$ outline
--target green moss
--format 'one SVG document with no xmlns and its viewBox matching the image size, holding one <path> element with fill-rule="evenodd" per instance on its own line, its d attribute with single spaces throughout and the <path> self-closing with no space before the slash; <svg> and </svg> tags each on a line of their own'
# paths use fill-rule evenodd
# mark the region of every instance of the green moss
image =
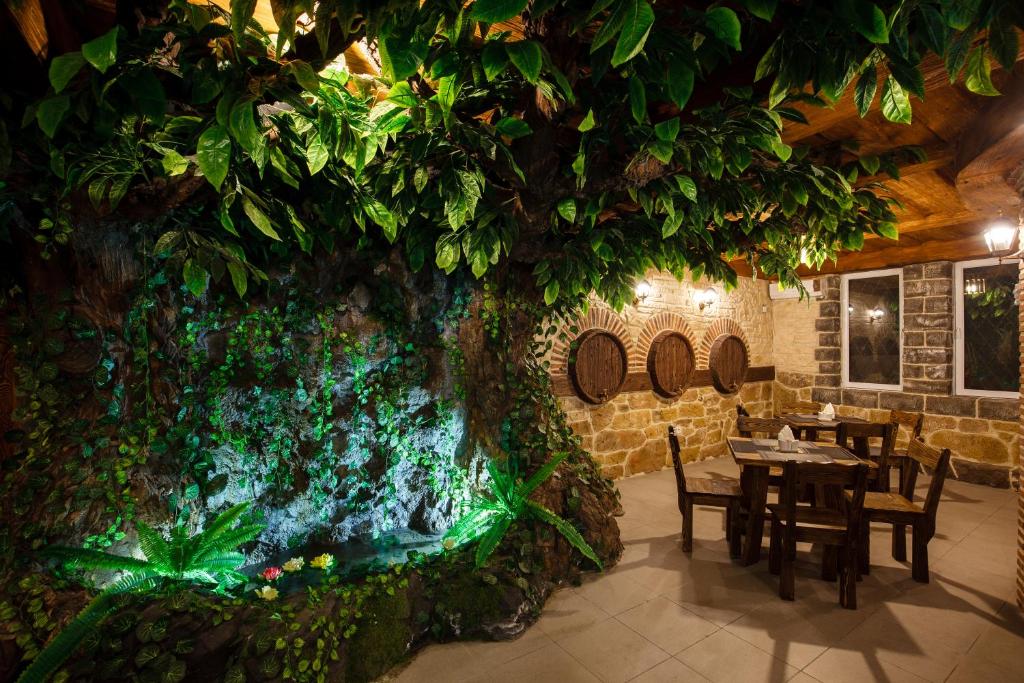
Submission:
<svg viewBox="0 0 1024 683">
<path fill-rule="evenodd" d="M 357 624 L 357 628 L 348 642 L 346 683 L 358 683 L 376 679 L 404 658 L 412 638 L 410 627 L 410 607 L 407 592 L 403 590 L 396 590 L 393 595 L 383 592 L 374 596 L 365 603 L 362 611 L 364 616 Z"/>
</svg>

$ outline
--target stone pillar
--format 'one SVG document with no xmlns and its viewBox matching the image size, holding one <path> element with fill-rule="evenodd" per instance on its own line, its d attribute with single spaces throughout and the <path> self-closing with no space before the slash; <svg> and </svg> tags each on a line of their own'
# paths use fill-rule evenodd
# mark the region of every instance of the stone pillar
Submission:
<svg viewBox="0 0 1024 683">
<path fill-rule="evenodd" d="M 812 400 L 822 403 L 830 402 L 838 405 L 841 401 L 841 325 L 840 276 L 832 275 L 821 278 L 822 294 L 819 300 L 819 315 L 814 326 L 818 334 L 818 347 L 815 351 L 815 360 L 818 365 L 812 392 Z"/>
<path fill-rule="evenodd" d="M 908 393 L 950 396 L 953 392 L 953 269 L 952 262 L 935 262 L 908 266 L 903 269 L 904 306 L 903 315 L 903 389 Z"/>
</svg>

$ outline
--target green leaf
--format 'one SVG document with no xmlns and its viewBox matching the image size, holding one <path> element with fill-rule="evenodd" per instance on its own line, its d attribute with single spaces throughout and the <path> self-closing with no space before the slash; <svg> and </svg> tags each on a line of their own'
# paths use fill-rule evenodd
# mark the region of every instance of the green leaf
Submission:
<svg viewBox="0 0 1024 683">
<path fill-rule="evenodd" d="M 881 164 L 879 157 L 875 155 L 866 155 L 859 158 L 859 162 L 862 167 L 869 176 L 874 175 L 878 172 Z"/>
<path fill-rule="evenodd" d="M 632 59 L 643 49 L 655 19 L 654 11 L 647 0 L 621 0 L 626 6 L 618 39 L 611 60 L 612 67 L 618 67 Z"/>
<path fill-rule="evenodd" d="M 437 241 L 435 263 L 440 270 L 448 272 L 458 263 L 460 251 L 457 245 L 454 241 L 447 239 L 444 236 Z"/>
<path fill-rule="evenodd" d="M 843 0 L 841 6 L 843 14 L 849 19 L 854 29 L 874 44 L 887 44 L 889 40 L 889 31 L 886 16 L 876 4 L 862 0 Z"/>
<path fill-rule="evenodd" d="M 586 132 L 594 128 L 596 124 L 594 115 L 592 109 L 589 109 L 586 115 L 577 128 L 579 132 Z"/>
<path fill-rule="evenodd" d="M 869 110 L 877 89 L 877 72 L 876 67 L 872 64 L 867 67 L 859 78 L 854 90 L 854 100 L 860 116 L 864 117 Z"/>
<path fill-rule="evenodd" d="M 991 80 L 991 63 L 985 50 L 981 45 L 971 50 L 967 63 L 965 85 L 970 91 L 980 95 L 991 96 L 997 96 L 1001 93 L 996 89 Z"/>
<path fill-rule="evenodd" d="M 299 84 L 305 90 L 312 93 L 316 93 L 319 89 L 320 84 L 318 75 L 310 64 L 302 60 L 294 60 L 288 63 L 288 67 Z"/>
<path fill-rule="evenodd" d="M 618 34 L 622 27 L 625 17 L 627 11 L 631 5 L 628 0 L 619 0 L 616 4 L 615 10 L 604 20 L 591 42 L 590 53 L 593 54 Z M 591 16 L 595 16 L 597 12 L 591 10 Z"/>
<path fill-rule="evenodd" d="M 539 77 L 543 61 L 541 46 L 533 40 L 525 40 L 506 44 L 506 51 L 512 62 L 530 84 L 535 84 Z"/>
<path fill-rule="evenodd" d="M 249 23 L 252 19 L 257 4 L 257 0 L 231 0 L 230 5 L 230 25 L 236 41 L 240 43 Z"/>
<path fill-rule="evenodd" d="M 422 63 L 426 46 L 424 43 L 411 42 L 399 36 L 386 35 L 377 40 L 383 75 L 389 80 L 395 82 L 409 77 L 415 74 Z"/>
<path fill-rule="evenodd" d="M 679 118 L 670 118 L 655 125 L 655 134 L 658 139 L 667 142 L 674 142 L 678 136 L 680 125 Z"/>
<path fill-rule="evenodd" d="M 526 502 L 534 516 L 552 525 L 578 550 L 586 557 L 595 563 L 599 569 L 603 569 L 602 563 L 595 552 L 578 531 L 566 520 L 540 504 L 531 500 Z"/>
<path fill-rule="evenodd" d="M 1008 21 L 1005 17 L 997 17 L 989 26 L 989 44 L 993 57 L 1009 72 L 1013 70 L 1019 50 L 1019 41 L 1016 29 L 1012 21 Z"/>
<path fill-rule="evenodd" d="M 240 297 L 244 297 L 247 290 L 247 274 L 245 268 L 241 265 L 232 261 L 228 261 L 227 266 L 234 288 Z"/>
<path fill-rule="evenodd" d="M 457 75 L 450 75 L 440 79 L 436 97 L 441 109 L 444 122 L 446 127 L 450 128 L 452 121 L 452 110 L 461 86 Z"/>
<path fill-rule="evenodd" d="M 314 175 L 320 171 L 326 164 L 329 159 L 329 152 L 318 133 L 314 133 L 309 137 L 306 150 L 306 159 L 310 175 Z"/>
<path fill-rule="evenodd" d="M 734 11 L 726 7 L 715 7 L 705 12 L 705 22 L 713 34 L 721 41 L 737 51 L 741 51 L 741 26 L 738 18 Z"/>
<path fill-rule="evenodd" d="M 558 297 L 560 288 L 559 282 L 556 280 L 552 280 L 547 285 L 544 292 L 544 297 L 545 305 L 551 306 Z"/>
<path fill-rule="evenodd" d="M 511 117 L 507 117 L 497 121 L 496 128 L 499 133 L 512 139 L 520 138 L 531 134 L 532 130 L 528 124 L 520 119 Z"/>
<path fill-rule="evenodd" d="M 173 150 L 168 150 L 164 155 L 161 161 L 163 171 L 169 176 L 176 176 L 182 174 L 187 170 L 189 161 L 180 154 Z"/>
<path fill-rule="evenodd" d="M 488 23 L 494 23 L 507 20 L 520 14 L 528 4 L 528 0 L 476 0 L 473 5 L 470 16 L 472 20 Z"/>
<path fill-rule="evenodd" d="M 922 99 L 924 96 L 924 80 L 920 71 L 917 67 L 906 62 L 900 59 L 890 59 L 889 64 L 890 72 L 905 90 L 916 95 Z"/>
<path fill-rule="evenodd" d="M 643 82 L 638 76 L 632 76 L 629 81 L 629 99 L 631 112 L 634 119 L 637 123 L 643 123 L 647 117 L 646 92 Z"/>
<path fill-rule="evenodd" d="M 696 201 L 697 197 L 697 187 L 693 179 L 686 175 L 677 175 L 673 177 L 681 193 L 690 201 Z"/>
<path fill-rule="evenodd" d="M 198 262 L 191 258 L 187 258 L 183 267 L 183 277 L 186 285 L 189 290 L 194 296 L 199 297 L 206 291 L 208 284 L 208 273 Z"/>
<path fill-rule="evenodd" d="M 577 209 L 575 200 L 572 198 L 566 198 L 559 201 L 557 205 L 557 210 L 560 216 L 570 223 L 574 222 L 576 217 Z"/>
<path fill-rule="evenodd" d="M 394 243 L 397 233 L 397 219 L 387 207 L 373 197 L 365 196 L 361 201 L 361 206 L 372 221 L 381 227 L 389 243 Z"/>
<path fill-rule="evenodd" d="M 165 91 L 159 80 L 151 69 L 144 68 L 123 75 L 120 80 L 121 85 L 130 93 L 140 113 L 161 122 L 167 111 L 167 103 Z"/>
<path fill-rule="evenodd" d="M 766 21 L 771 21 L 776 10 L 777 0 L 743 0 L 743 4 L 750 13 L 755 16 Z"/>
<path fill-rule="evenodd" d="M 402 107 L 409 108 L 416 107 L 419 103 L 419 98 L 414 92 L 410 84 L 406 81 L 400 81 L 393 86 L 389 91 L 386 100 Z"/>
<path fill-rule="evenodd" d="M 76 51 L 57 56 L 52 61 L 49 68 L 49 80 L 56 93 L 60 93 L 86 63 L 81 52 Z"/>
<path fill-rule="evenodd" d="M 82 45 L 81 53 L 85 60 L 102 73 L 105 73 L 108 68 L 116 62 L 117 56 L 117 40 L 120 28 L 116 26 L 105 34 Z"/>
<path fill-rule="evenodd" d="M 694 85 L 694 72 L 686 63 L 679 59 L 674 59 L 669 62 L 668 71 L 668 83 L 667 88 L 669 96 L 673 102 L 679 109 L 683 109 L 687 103 L 692 93 Z"/>
<path fill-rule="evenodd" d="M 197 152 L 197 163 L 203 174 L 214 187 L 219 190 L 227 174 L 231 157 L 232 145 L 227 129 L 219 125 L 214 125 L 203 132 L 198 141 Z"/>
<path fill-rule="evenodd" d="M 481 62 L 483 66 L 485 75 L 488 81 L 493 80 L 504 71 L 508 63 L 508 55 L 505 49 L 504 43 L 499 41 L 490 41 L 484 47 L 481 54 Z"/>
<path fill-rule="evenodd" d="M 36 110 L 36 117 L 39 127 L 47 137 L 53 138 L 65 114 L 70 107 L 70 98 L 66 95 L 61 95 L 48 98 L 40 102 Z"/>
<path fill-rule="evenodd" d="M 922 30 L 918 31 L 925 46 L 937 55 L 942 56 L 945 52 L 948 34 L 948 28 L 945 21 L 936 9 L 928 5 L 919 6 L 919 16 L 922 22 Z"/>
<path fill-rule="evenodd" d="M 241 199 L 243 211 L 253 224 L 265 235 L 280 242 L 281 238 L 273 227 L 269 216 L 265 213 L 247 196 L 243 194 Z"/>
<path fill-rule="evenodd" d="M 906 94 L 891 74 L 886 78 L 881 95 L 881 106 L 884 117 L 888 120 L 899 123 L 910 124 L 912 119 L 911 106 Z"/>
<path fill-rule="evenodd" d="M 883 222 L 878 225 L 878 234 L 888 239 L 894 240 L 898 240 L 899 234 L 896 224 L 891 222 Z"/>
<path fill-rule="evenodd" d="M 254 118 L 254 104 L 252 100 L 246 99 L 239 99 L 232 108 L 229 117 L 229 130 L 242 147 L 258 165 L 262 166 L 265 156 L 265 149 L 266 143 L 262 132 L 257 125 Z"/>
</svg>

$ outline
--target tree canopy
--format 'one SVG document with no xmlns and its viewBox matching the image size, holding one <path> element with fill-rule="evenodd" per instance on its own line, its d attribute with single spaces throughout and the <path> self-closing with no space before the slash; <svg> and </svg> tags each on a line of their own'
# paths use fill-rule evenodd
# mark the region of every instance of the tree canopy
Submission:
<svg viewBox="0 0 1024 683">
<path fill-rule="evenodd" d="M 804 121 L 796 101 L 835 102 L 850 87 L 861 115 L 875 107 L 896 124 L 912 120 L 910 96 L 925 97 L 921 62 L 931 54 L 943 59 L 950 78 L 981 94 L 998 94 L 990 78 L 993 61 L 1009 69 L 1016 61 L 1024 8 L 1013 0 L 786 1 L 690 2 L 635 0 L 273 0 L 280 33 L 271 36 L 252 20 L 256 0 L 233 0 L 230 10 L 175 0 L 143 11 L 49 63 L 49 89 L 23 111 L 10 102 L 4 137 L 7 207 L 17 206 L 46 250 L 65 241 L 83 219 L 139 222 L 144 243 L 171 259 L 194 294 L 228 279 L 242 297 L 270 264 L 320 249 L 403 249 L 411 268 L 470 269 L 477 278 L 507 267 L 530 268 L 548 306 L 569 306 L 592 290 L 618 306 L 632 297 L 633 280 L 650 267 L 734 281 L 728 259 L 743 256 L 765 273 L 794 285 L 801 254 L 817 263 L 862 244 L 865 233 L 896 236 L 895 214 L 880 182 L 853 183 L 896 165 L 877 158 L 858 160 L 854 148 L 826 150 L 789 147 L 781 138 L 783 123 Z M 342 56 L 353 44 L 362 46 L 380 72 L 355 74 Z"/>
</svg>

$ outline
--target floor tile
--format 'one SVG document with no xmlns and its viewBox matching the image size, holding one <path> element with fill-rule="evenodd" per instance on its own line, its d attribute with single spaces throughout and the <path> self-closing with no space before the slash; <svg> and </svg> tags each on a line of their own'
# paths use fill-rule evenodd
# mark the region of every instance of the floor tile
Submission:
<svg viewBox="0 0 1024 683">
<path fill-rule="evenodd" d="M 601 680 L 595 676 L 585 667 L 556 644 L 552 644 L 532 653 L 511 661 L 491 672 L 473 680 L 473 683 L 597 683 Z M 444 677 L 430 682 L 448 681 Z"/>
<path fill-rule="evenodd" d="M 611 616 L 570 589 L 564 589 L 554 594 L 547 602 L 539 620 L 534 626 L 556 642 L 597 623 L 609 619 Z"/>
<path fill-rule="evenodd" d="M 615 615 L 632 608 L 644 602 L 653 597 L 652 590 L 637 583 L 622 572 L 614 575 L 589 577 L 576 591 L 579 595 L 611 615 Z"/>
<path fill-rule="evenodd" d="M 670 658 L 632 679 L 630 683 L 707 683 L 707 679 L 675 658 Z"/>
<path fill-rule="evenodd" d="M 740 681 L 752 683 L 787 681 L 798 673 L 797 669 L 766 653 L 725 630 L 721 630 L 678 654 L 676 658 L 711 681 L 729 683 Z"/>
<path fill-rule="evenodd" d="M 562 641 L 560 645 L 593 674 L 606 683 L 623 683 L 650 669 L 670 656 L 662 650 L 617 620 L 609 620 L 592 626 Z"/>
<path fill-rule="evenodd" d="M 804 669 L 805 673 L 820 681 L 830 683 L 864 683 L 870 681 L 883 681 L 887 683 L 923 683 L 927 680 L 906 671 L 893 664 L 880 660 L 871 652 L 862 652 L 833 648 L 825 652 Z"/>
<path fill-rule="evenodd" d="M 664 597 L 660 596 L 618 615 L 617 619 L 668 653 L 673 655 L 709 635 L 720 628 L 715 624 L 703 619 Z"/>
</svg>

